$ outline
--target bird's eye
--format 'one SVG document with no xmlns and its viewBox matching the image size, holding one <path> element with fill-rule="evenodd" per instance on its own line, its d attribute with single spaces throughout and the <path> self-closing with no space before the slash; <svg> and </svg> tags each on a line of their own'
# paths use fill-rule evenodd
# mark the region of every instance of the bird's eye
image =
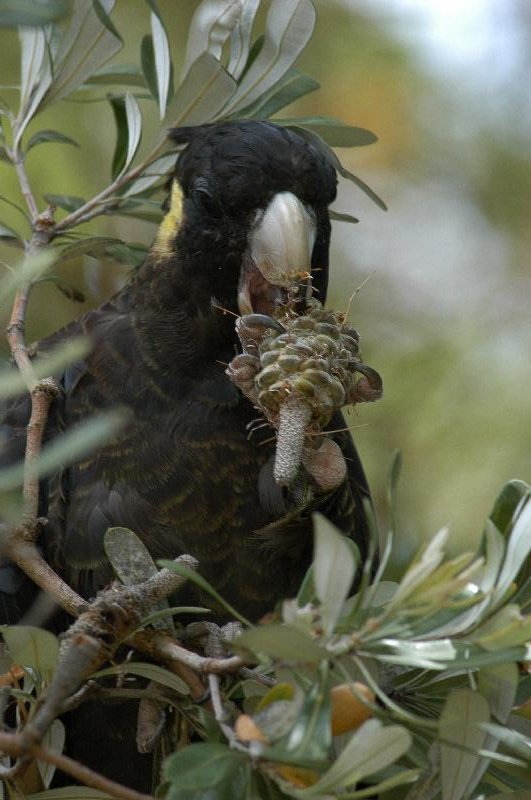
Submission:
<svg viewBox="0 0 531 800">
<path fill-rule="evenodd" d="M 211 191 L 202 181 L 198 181 L 193 190 L 193 200 L 203 211 L 209 214 L 219 214 L 220 210 L 220 207 L 218 202 Z"/>
</svg>

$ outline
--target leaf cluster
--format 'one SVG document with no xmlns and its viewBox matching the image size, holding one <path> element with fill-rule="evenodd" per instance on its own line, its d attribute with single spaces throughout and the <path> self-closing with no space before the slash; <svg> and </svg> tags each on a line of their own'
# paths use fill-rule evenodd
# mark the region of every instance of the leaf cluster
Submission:
<svg viewBox="0 0 531 800">
<path fill-rule="evenodd" d="M 373 578 L 370 562 L 362 566 L 365 579 L 356 594 L 350 592 L 359 557 L 357 549 L 322 516 L 315 515 L 314 560 L 296 598 L 283 602 L 274 619 L 258 626 L 247 623 L 229 647 L 244 656 L 251 668 L 224 683 L 223 700 L 226 714 L 222 728 L 207 710 L 193 706 L 186 683 L 163 667 L 126 659 L 91 676 L 93 684 L 115 675 L 117 695 L 126 686 L 137 687 L 136 676 L 149 678 L 159 697 L 176 708 L 203 742 L 179 746 L 165 762 L 162 790 L 171 800 L 233 797 L 266 798 L 352 798 L 474 800 L 495 796 L 519 799 L 528 787 L 531 752 L 529 709 L 531 617 L 530 613 L 531 488 L 515 480 L 504 487 L 487 520 L 479 553 L 444 559 L 445 530 L 440 532 L 423 548 L 396 584 L 383 579 L 384 563 Z M 5 669 L 24 664 L 23 697 L 33 705 L 52 675 L 59 648 L 51 634 L 36 629 L 8 628 L 3 631 L 7 647 Z M 106 549 L 118 575 L 127 584 L 143 580 L 157 570 L 148 553 L 131 531 L 116 528 L 107 533 Z M 166 601 L 140 626 L 177 626 L 177 635 L 184 633 L 178 618 L 193 609 L 169 608 Z M 342 734 L 335 732 L 338 713 L 343 717 Z M 203 577 L 187 575 L 209 591 Z M 386 558 L 392 557 L 392 546 L 387 544 Z"/>
</svg>

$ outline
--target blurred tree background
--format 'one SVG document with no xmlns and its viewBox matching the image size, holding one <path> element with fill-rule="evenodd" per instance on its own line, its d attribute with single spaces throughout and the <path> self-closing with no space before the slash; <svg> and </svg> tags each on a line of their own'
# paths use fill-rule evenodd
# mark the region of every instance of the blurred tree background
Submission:
<svg viewBox="0 0 531 800">
<path fill-rule="evenodd" d="M 369 475 L 381 522 L 386 519 L 385 484 L 392 451 L 399 447 L 405 456 L 399 505 L 406 539 L 400 546 L 403 560 L 440 527 L 448 523 L 455 551 L 477 544 L 483 519 L 502 484 L 514 477 L 531 480 L 528 433 L 531 426 L 531 339 L 527 322 L 531 275 L 527 267 L 530 235 L 526 222 L 531 210 L 531 163 L 529 152 L 531 102 L 528 93 L 531 11 L 525 0 L 476 0 L 466 3 L 431 0 L 317 0 L 318 29 L 298 64 L 322 84 L 322 88 L 292 106 L 293 114 L 328 114 L 374 131 L 381 139 L 375 146 L 341 152 L 345 165 L 369 183 L 388 204 L 386 215 L 352 185 L 341 181 L 336 208 L 360 218 L 359 226 L 335 222 L 329 306 L 345 309 L 352 292 L 370 276 L 353 302 L 351 319 L 361 332 L 364 355 L 384 375 L 385 399 L 350 415 L 349 422 Z M 108 182 L 115 138 L 112 109 L 88 90 L 44 113 L 36 125 L 58 129 L 80 142 L 82 150 L 52 143 L 34 150 L 27 167 L 38 195 L 58 194 L 88 197 Z M 85 293 L 85 303 L 72 303 L 50 283 L 43 283 L 32 292 L 27 340 L 40 338 L 112 293 L 131 267 L 86 257 L 62 269 L 62 278 Z M 146 30 L 149 10 L 144 0 L 117 0 L 113 18 L 127 40 L 117 62 L 138 62 L 141 37 Z M 179 70 L 189 21 L 197 4 L 190 0 L 159 0 L 171 36 L 174 63 Z M 114 217 L 89 223 L 93 232 L 149 244 L 155 225 Z M 18 51 L 16 34 L 0 31 L 4 94 L 17 79 Z M 0 161 L 1 196 L 16 197 L 13 172 Z M 1 210 L 6 224 L 20 231 L 26 223 L 17 210 L 5 205 Z M 12 263 L 14 251 L 1 247 L 1 262 Z"/>
</svg>

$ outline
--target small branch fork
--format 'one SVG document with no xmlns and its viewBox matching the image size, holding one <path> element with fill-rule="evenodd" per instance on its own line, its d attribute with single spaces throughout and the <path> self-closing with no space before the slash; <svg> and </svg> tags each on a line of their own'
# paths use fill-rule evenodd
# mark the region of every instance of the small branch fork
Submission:
<svg viewBox="0 0 531 800">
<path fill-rule="evenodd" d="M 93 603 L 87 604 L 80 597 L 76 607 L 84 609 L 63 637 L 61 654 L 50 685 L 39 701 L 31 719 L 20 732 L 0 733 L 0 749 L 6 754 L 19 759 L 16 764 L 3 774 L 3 778 L 14 778 L 23 772 L 29 760 L 34 757 L 52 763 L 68 774 L 94 788 L 99 788 L 115 797 L 133 800 L 147 797 L 111 781 L 72 760 L 42 748 L 40 742 L 55 718 L 61 714 L 76 695 L 83 691 L 84 681 L 95 671 L 112 658 L 118 648 L 124 643 L 130 644 L 176 673 L 187 682 L 193 700 L 204 696 L 204 686 L 197 674 L 216 675 L 237 672 L 245 664 L 240 657 L 207 657 L 190 652 L 173 640 L 171 636 L 160 631 L 137 630 L 142 618 L 159 602 L 182 587 L 186 579 L 164 568 L 150 579 L 134 586 L 116 585 L 99 593 Z M 196 569 L 197 563 L 191 556 L 181 556 L 175 562 Z"/>
</svg>

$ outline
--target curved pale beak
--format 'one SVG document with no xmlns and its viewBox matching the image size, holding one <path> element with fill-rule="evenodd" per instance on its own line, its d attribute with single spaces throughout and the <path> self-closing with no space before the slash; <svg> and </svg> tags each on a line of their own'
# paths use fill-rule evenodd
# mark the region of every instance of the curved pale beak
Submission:
<svg viewBox="0 0 531 800">
<path fill-rule="evenodd" d="M 249 235 L 247 257 L 240 281 L 238 303 L 241 314 L 258 310 L 252 305 L 252 272 L 258 270 L 264 286 L 286 288 L 307 278 L 311 270 L 311 257 L 316 235 L 316 224 L 314 214 L 295 195 L 289 192 L 275 194 L 264 212 L 259 212 Z M 258 284 L 255 276 L 254 283 Z"/>
</svg>

